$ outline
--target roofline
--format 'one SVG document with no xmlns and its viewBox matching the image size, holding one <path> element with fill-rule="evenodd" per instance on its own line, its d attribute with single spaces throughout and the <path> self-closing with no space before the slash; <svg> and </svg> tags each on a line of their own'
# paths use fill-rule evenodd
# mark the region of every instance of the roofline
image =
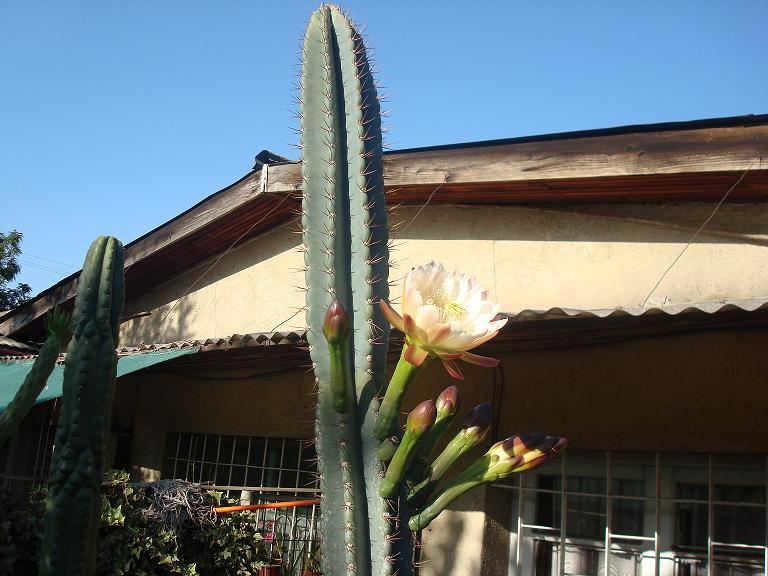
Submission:
<svg viewBox="0 0 768 576">
<path fill-rule="evenodd" d="M 703 129 L 768 125 L 768 114 L 749 114 L 737 116 L 644 124 L 635 124 L 596 129 L 589 129 L 498 139 L 475 141 L 391 150 L 384 152 L 385 155 L 464 149 L 507 145 L 598 137 L 618 135 Z"/>
<path fill-rule="evenodd" d="M 768 158 L 768 114 L 680 122 L 640 125 L 392 151 L 388 152 L 384 163 L 388 202 L 422 204 L 428 196 L 432 203 L 471 204 L 547 203 L 709 200 L 720 197 L 746 169 L 752 172 L 730 196 L 730 200 L 768 198 L 768 166 L 763 167 L 762 158 Z M 298 197 L 301 187 L 301 170 L 299 162 L 288 162 L 270 153 L 262 153 L 263 162 L 232 184 L 212 194 L 165 223 L 126 244 L 126 284 L 138 294 L 165 279 L 194 264 L 221 252 L 236 238 L 242 243 L 292 218 L 299 205 Z M 32 300 L 0 316 L 0 333 L 15 335 L 36 320 L 55 304 L 70 303 L 75 295 L 79 270 L 36 295 Z M 193 242 L 205 246 L 191 254 L 182 247 Z"/>
</svg>

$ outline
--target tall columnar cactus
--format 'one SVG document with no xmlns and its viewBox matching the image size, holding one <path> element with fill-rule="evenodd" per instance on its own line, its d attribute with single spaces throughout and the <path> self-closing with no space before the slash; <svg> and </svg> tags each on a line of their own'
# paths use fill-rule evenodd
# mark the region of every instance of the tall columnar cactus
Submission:
<svg viewBox="0 0 768 576">
<path fill-rule="evenodd" d="M 382 146 L 379 103 L 362 38 L 337 7 L 324 5 L 312 15 L 304 40 L 301 86 L 301 129 L 304 232 L 309 338 L 319 393 L 316 423 L 317 447 L 320 464 L 324 542 L 322 550 L 325 574 L 391 574 L 394 559 L 401 558 L 400 575 L 408 575 L 410 535 L 402 534 L 396 539 L 402 551 L 393 550 L 393 505 L 377 495 L 383 467 L 375 455 L 379 444 L 372 432 L 378 407 L 377 393 L 383 388 L 389 327 L 379 311 L 378 301 L 388 296 L 388 238 L 382 174 Z M 321 330 L 327 311 L 336 299 L 345 310 L 351 330 L 342 347 L 329 343 Z M 332 372 L 338 372 L 340 354 L 343 368 L 332 386 Z"/>
<path fill-rule="evenodd" d="M 58 308 L 54 308 L 45 319 L 46 339 L 30 371 L 12 400 L 0 416 L 0 447 L 8 439 L 34 405 L 35 401 L 44 388 L 48 378 L 54 369 L 61 348 L 71 334 L 71 316 Z"/>
<path fill-rule="evenodd" d="M 302 222 L 304 243 L 308 336 L 318 390 L 316 433 L 322 496 L 322 570 L 329 576 L 384 576 L 394 573 L 405 576 L 412 573 L 412 530 L 422 530 L 456 498 L 468 489 L 544 463 L 562 448 L 566 440 L 542 435 L 514 437 L 497 444 L 486 455 L 441 489 L 444 475 L 459 457 L 482 441 L 491 420 L 491 406 L 485 403 L 472 410 L 458 434 L 435 459 L 431 460 L 459 405 L 456 387 L 446 389 L 436 402 L 426 399 L 409 414 L 403 436 L 400 409 L 406 389 L 428 362 L 438 357 L 453 378 L 463 378 L 455 360 L 487 367 L 497 366 L 498 361 L 468 351 L 494 337 L 507 320 L 495 318 L 498 308 L 475 281 L 432 263 L 409 272 L 405 280 L 402 317 L 388 302 L 388 263 L 386 210 L 384 198 L 379 104 L 362 39 L 338 8 L 324 4 L 312 15 L 304 41 L 301 87 L 303 206 Z M 405 344 L 389 385 L 384 384 L 390 322 L 405 334 Z M 407 506 L 416 508 L 412 517 Z"/>
<path fill-rule="evenodd" d="M 74 329 L 65 360 L 63 397 L 52 467 L 51 482 L 47 507 L 40 574 L 44 576 L 61 575 L 88 575 L 94 572 L 96 538 L 101 507 L 100 488 L 104 466 L 106 441 L 109 433 L 112 397 L 116 376 L 117 358 L 115 350 L 118 341 L 120 316 L 123 308 L 124 292 L 122 244 L 113 237 L 100 237 L 90 246 L 80 278 L 73 319 Z"/>
</svg>

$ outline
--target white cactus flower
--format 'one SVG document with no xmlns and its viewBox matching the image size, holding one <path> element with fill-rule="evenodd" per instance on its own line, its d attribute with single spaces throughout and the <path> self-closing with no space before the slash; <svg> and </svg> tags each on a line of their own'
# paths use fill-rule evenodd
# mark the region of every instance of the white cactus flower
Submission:
<svg viewBox="0 0 768 576">
<path fill-rule="evenodd" d="M 499 306 L 488 299 L 488 292 L 473 278 L 455 271 L 448 273 L 442 264 L 431 262 L 425 265 L 411 269 L 406 276 L 403 289 L 402 316 L 395 311 L 387 300 L 381 300 L 382 311 L 389 322 L 406 335 L 405 359 L 414 366 L 419 366 L 430 356 L 440 358 L 450 375 L 458 379 L 464 379 L 455 362 L 456 358 L 485 367 L 496 367 L 500 361 L 468 352 L 494 337 L 506 323 L 508 319 L 496 319 Z"/>
</svg>

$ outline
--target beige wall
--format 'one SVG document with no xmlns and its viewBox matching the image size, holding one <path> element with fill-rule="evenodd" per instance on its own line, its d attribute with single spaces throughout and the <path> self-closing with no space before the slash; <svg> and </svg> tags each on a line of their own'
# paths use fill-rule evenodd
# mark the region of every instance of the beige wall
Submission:
<svg viewBox="0 0 768 576">
<path fill-rule="evenodd" d="M 768 428 L 765 424 L 764 398 L 768 366 L 768 329 L 684 334 L 581 347 L 513 353 L 502 356 L 502 372 L 462 364 L 465 382 L 459 383 L 464 408 L 494 398 L 494 376 L 497 397 L 501 393 L 502 401 L 498 424 L 498 440 L 519 432 L 541 430 L 568 437 L 572 449 L 713 452 L 768 452 Z M 406 411 L 428 395 L 436 396 L 443 388 L 455 382 L 447 375 L 439 364 L 435 363 L 428 368 L 421 385 L 410 388 L 405 405 Z"/>
<path fill-rule="evenodd" d="M 561 307 L 589 309 L 639 306 L 712 209 L 712 205 L 628 205 L 573 208 L 577 213 L 546 208 L 479 206 L 430 206 L 420 212 L 415 208 L 398 209 L 390 224 L 400 223 L 393 234 L 397 247 L 393 254 L 393 297 L 401 293 L 398 283 L 410 267 L 434 259 L 477 276 L 506 312 Z M 272 231 L 223 256 L 214 266 L 214 259 L 126 304 L 126 315 L 149 310 L 153 314 L 124 324 L 121 342 L 125 345 L 226 336 L 239 333 L 304 330 L 303 313 L 295 313 L 303 304 L 303 274 L 297 271 L 303 264 L 303 255 L 296 250 L 299 241 L 294 223 Z M 648 305 L 768 296 L 768 205 L 741 205 L 723 206 L 707 228 L 717 234 L 702 233 L 648 300 Z"/>
</svg>

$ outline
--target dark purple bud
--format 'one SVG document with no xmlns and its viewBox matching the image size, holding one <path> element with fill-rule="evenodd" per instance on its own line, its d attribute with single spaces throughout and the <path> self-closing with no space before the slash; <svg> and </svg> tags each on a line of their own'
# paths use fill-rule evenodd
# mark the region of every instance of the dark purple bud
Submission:
<svg viewBox="0 0 768 576">
<path fill-rule="evenodd" d="M 350 319 L 348 314 L 342 305 L 338 300 L 335 300 L 329 307 L 326 313 L 323 325 L 323 332 L 326 338 L 329 343 L 337 343 L 346 339 L 349 333 L 350 327 Z"/>
<path fill-rule="evenodd" d="M 486 402 L 476 406 L 465 415 L 461 428 L 466 432 L 478 436 L 478 440 L 484 438 L 490 428 L 493 417 L 493 410 L 491 402 Z"/>
<path fill-rule="evenodd" d="M 455 414 L 460 405 L 458 393 L 458 387 L 454 385 L 447 388 L 441 392 L 437 399 L 436 405 L 437 411 L 437 419 L 440 420 Z"/>
<path fill-rule="evenodd" d="M 437 412 L 435 402 L 430 399 L 422 402 L 410 412 L 407 418 L 406 429 L 418 436 L 428 431 L 434 424 Z"/>
</svg>

